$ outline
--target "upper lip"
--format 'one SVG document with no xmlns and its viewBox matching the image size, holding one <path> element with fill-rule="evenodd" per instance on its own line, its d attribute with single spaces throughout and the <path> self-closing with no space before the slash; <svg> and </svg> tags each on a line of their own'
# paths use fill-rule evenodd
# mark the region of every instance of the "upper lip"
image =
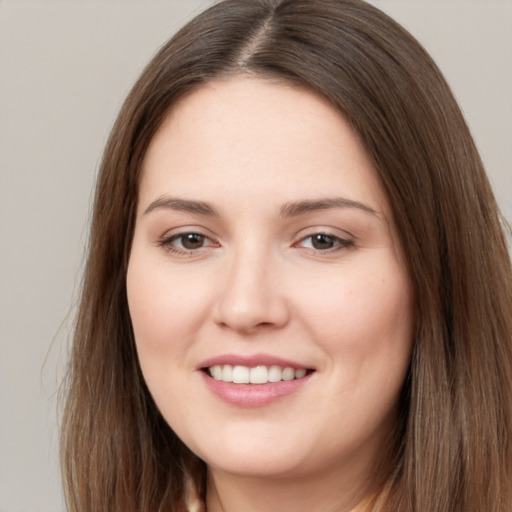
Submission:
<svg viewBox="0 0 512 512">
<path fill-rule="evenodd" d="M 314 369 L 309 366 L 295 361 L 273 355 L 265 354 L 242 355 L 232 354 L 225 354 L 206 359 L 198 365 L 197 369 L 203 369 L 218 365 L 225 365 L 253 367 L 260 366 L 271 366 L 290 367 L 294 369 Z"/>
</svg>

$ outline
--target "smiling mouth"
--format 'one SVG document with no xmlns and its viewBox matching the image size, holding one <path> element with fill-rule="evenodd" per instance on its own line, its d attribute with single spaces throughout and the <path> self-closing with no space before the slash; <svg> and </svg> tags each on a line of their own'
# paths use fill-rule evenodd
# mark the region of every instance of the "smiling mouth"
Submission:
<svg viewBox="0 0 512 512">
<path fill-rule="evenodd" d="M 275 383 L 283 381 L 289 381 L 301 379 L 315 370 L 303 368 L 295 369 L 291 367 L 282 367 L 277 365 L 267 366 L 261 365 L 253 367 L 226 364 L 224 365 L 216 365 L 202 369 L 208 375 L 216 380 L 228 383 L 241 384 L 260 384 Z"/>
</svg>

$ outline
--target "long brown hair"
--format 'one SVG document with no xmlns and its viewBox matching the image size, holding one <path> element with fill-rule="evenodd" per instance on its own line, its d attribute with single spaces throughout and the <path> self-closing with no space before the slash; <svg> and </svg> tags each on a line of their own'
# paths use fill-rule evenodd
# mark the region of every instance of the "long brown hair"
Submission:
<svg viewBox="0 0 512 512">
<path fill-rule="evenodd" d="M 182 510 L 185 474 L 192 478 L 200 492 L 204 489 L 204 466 L 180 441 L 160 415 L 146 387 L 139 368 L 126 300 L 125 277 L 133 231 L 141 163 L 149 142 L 165 116 L 178 99 L 209 81 L 244 73 L 273 78 L 306 87 L 329 99 L 353 126 L 379 174 L 390 202 L 416 294 L 416 334 L 409 374 L 401 395 L 400 416 L 393 452 L 394 469 L 387 476 L 376 510 L 399 512 L 509 512 L 512 508 L 512 272 L 498 210 L 480 159 L 462 115 L 439 70 L 416 40 L 390 18 L 361 0 L 225 0 L 196 17 L 157 53 L 130 93 L 118 117 L 106 147 L 97 184 L 89 249 L 67 383 L 67 399 L 62 428 L 62 462 L 68 507 L 71 512 L 148 512 Z"/>
</svg>

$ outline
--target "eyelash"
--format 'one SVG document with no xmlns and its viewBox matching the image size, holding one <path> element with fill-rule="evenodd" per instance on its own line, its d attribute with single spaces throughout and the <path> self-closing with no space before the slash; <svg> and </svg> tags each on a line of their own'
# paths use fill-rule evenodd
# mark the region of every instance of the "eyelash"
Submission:
<svg viewBox="0 0 512 512">
<path fill-rule="evenodd" d="M 196 254 L 203 249 L 210 247 L 216 247 L 219 245 L 211 241 L 210 237 L 202 233 L 194 231 L 189 231 L 185 232 L 179 233 L 167 237 L 164 237 L 158 241 L 158 245 L 162 247 L 166 250 L 175 254 L 185 256 L 192 256 Z M 199 247 L 195 249 L 188 249 L 183 246 L 183 239 L 188 236 L 194 236 L 201 237 L 204 241 L 208 241 L 212 242 L 208 245 Z M 177 240 L 181 240 L 182 247 L 177 247 L 173 245 Z"/>
<path fill-rule="evenodd" d="M 293 246 L 297 246 L 303 243 L 307 240 L 311 240 L 311 245 L 315 244 L 313 241 L 315 237 L 324 237 L 328 239 L 333 243 L 333 247 L 331 247 L 324 249 L 320 249 L 313 247 L 303 247 L 306 249 L 322 254 L 327 254 L 348 248 L 354 245 L 353 241 L 345 239 L 330 233 L 322 232 L 315 232 L 304 237 L 298 242 Z"/>
<path fill-rule="evenodd" d="M 158 241 L 158 245 L 170 252 L 183 256 L 192 256 L 197 254 L 201 251 L 210 247 L 219 247 L 218 243 L 212 241 L 210 237 L 202 233 L 193 231 L 178 233 L 168 237 L 164 237 Z M 300 247 L 305 241 L 310 240 L 312 246 L 314 243 L 314 237 L 324 237 L 333 244 L 333 247 L 329 247 L 325 249 L 321 249 L 313 247 L 303 247 L 304 249 L 320 254 L 327 254 L 352 247 L 355 242 L 337 236 L 332 234 L 320 231 L 307 235 L 294 244 L 293 247 Z M 183 247 L 183 239 L 188 236 L 193 236 L 200 237 L 202 241 L 209 241 L 209 245 L 202 245 L 194 249 L 186 248 Z M 172 244 L 181 239 L 181 247 L 177 247 Z"/>
</svg>

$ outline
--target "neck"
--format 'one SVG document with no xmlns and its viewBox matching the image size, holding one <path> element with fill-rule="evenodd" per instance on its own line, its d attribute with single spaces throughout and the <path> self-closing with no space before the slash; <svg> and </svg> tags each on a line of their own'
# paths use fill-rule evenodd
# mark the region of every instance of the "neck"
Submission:
<svg viewBox="0 0 512 512">
<path fill-rule="evenodd" d="M 218 471 L 209 469 L 207 479 L 207 493 L 206 500 L 208 512 L 238 512 L 242 510 L 246 512 L 365 512 L 369 510 L 370 503 L 374 501 L 376 492 L 372 491 L 369 485 L 361 486 L 354 477 L 354 473 L 350 471 L 335 476 L 322 474 L 300 478 L 277 478 L 273 479 L 235 476 Z"/>
</svg>

